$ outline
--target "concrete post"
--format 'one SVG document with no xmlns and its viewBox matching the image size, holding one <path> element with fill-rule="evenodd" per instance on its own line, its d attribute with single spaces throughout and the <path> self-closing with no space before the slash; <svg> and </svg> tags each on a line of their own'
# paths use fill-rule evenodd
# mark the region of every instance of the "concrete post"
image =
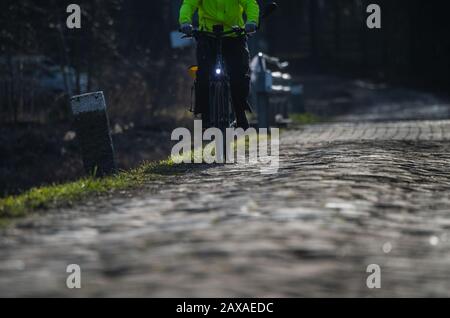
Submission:
<svg viewBox="0 0 450 318">
<path fill-rule="evenodd" d="M 106 104 L 103 92 L 96 92 L 75 96 L 71 98 L 72 111 L 74 116 L 75 126 L 82 153 L 83 161 L 85 169 L 88 174 L 96 177 L 100 177 L 112 174 L 116 172 L 116 165 L 114 155 L 114 151 L 106 108 Z"/>
</svg>

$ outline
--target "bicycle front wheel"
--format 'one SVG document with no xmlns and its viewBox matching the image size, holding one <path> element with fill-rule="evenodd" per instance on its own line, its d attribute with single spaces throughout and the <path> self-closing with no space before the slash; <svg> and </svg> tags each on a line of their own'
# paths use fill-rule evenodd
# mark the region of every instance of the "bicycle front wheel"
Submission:
<svg viewBox="0 0 450 318">
<path fill-rule="evenodd" d="M 228 81 L 224 80 L 219 80 L 211 83 L 210 88 L 209 118 L 209 127 L 218 128 L 222 133 L 224 138 L 223 149 L 224 158 L 226 161 L 226 150 L 227 146 L 225 141 L 226 137 L 226 129 L 231 127 L 232 120 L 232 116 L 233 118 L 231 103 L 230 85 Z"/>
</svg>

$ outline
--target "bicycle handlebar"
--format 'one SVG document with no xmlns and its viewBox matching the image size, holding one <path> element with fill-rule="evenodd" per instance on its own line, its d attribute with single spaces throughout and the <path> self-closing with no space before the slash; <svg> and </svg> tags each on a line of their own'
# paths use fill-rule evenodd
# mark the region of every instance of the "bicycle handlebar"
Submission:
<svg viewBox="0 0 450 318">
<path fill-rule="evenodd" d="M 236 26 L 231 29 L 233 30 L 219 32 L 215 32 L 203 31 L 199 29 L 194 29 L 191 35 L 185 35 L 181 38 L 192 38 L 197 36 L 198 35 L 205 35 L 217 38 L 218 39 L 225 37 L 227 35 L 234 34 L 232 33 L 239 35 L 250 35 L 251 33 L 246 32 L 245 29 L 237 26 Z"/>
</svg>

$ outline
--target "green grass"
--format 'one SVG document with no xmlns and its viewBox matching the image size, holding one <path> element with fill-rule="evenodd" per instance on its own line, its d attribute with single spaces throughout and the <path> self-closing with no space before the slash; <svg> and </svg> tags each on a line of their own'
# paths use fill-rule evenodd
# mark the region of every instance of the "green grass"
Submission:
<svg viewBox="0 0 450 318">
<path fill-rule="evenodd" d="M 71 206 L 81 200 L 89 197 L 107 194 L 116 191 L 137 188 L 153 178 L 163 174 L 171 169 L 174 165 L 171 160 L 166 160 L 155 163 L 146 163 L 136 169 L 125 172 L 121 172 L 114 176 L 102 178 L 84 178 L 77 181 L 63 184 L 58 184 L 36 188 L 30 190 L 22 194 L 15 196 L 11 196 L 0 199 L 0 224 L 8 220 L 25 216 L 31 212 L 58 207 Z"/>
<path fill-rule="evenodd" d="M 294 123 L 304 125 L 313 124 L 321 122 L 323 120 L 320 117 L 310 113 L 304 113 L 302 114 L 294 114 L 290 115 L 290 118 Z"/>
</svg>

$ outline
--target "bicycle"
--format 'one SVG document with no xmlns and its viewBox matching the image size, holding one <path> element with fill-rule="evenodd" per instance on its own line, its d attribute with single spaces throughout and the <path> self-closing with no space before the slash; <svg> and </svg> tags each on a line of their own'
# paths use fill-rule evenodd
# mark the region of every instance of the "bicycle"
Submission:
<svg viewBox="0 0 450 318">
<path fill-rule="evenodd" d="M 209 101 L 208 118 L 206 125 L 210 127 L 218 128 L 222 131 L 227 128 L 230 128 L 234 118 L 230 88 L 230 78 L 228 72 L 226 63 L 224 59 L 222 50 L 223 44 L 223 40 L 227 35 L 234 34 L 238 36 L 246 36 L 248 35 L 245 30 L 239 27 L 233 27 L 232 30 L 224 32 L 222 25 L 216 25 L 212 32 L 198 30 L 194 30 L 193 34 L 194 38 L 198 39 L 198 37 L 207 36 L 216 40 L 216 44 L 217 54 L 215 63 L 213 69 L 209 71 Z"/>
<path fill-rule="evenodd" d="M 209 95 L 208 112 L 204 123 L 207 127 L 203 128 L 218 128 L 222 133 L 226 137 L 226 130 L 233 127 L 236 120 L 232 104 L 230 79 L 228 73 L 222 50 L 223 44 L 222 40 L 227 36 L 233 34 L 240 36 L 249 36 L 245 29 L 235 25 L 230 31 L 224 31 L 223 25 L 217 25 L 213 27 L 213 32 L 203 31 L 199 29 L 194 29 L 191 35 L 186 35 L 182 38 L 193 38 L 198 41 L 199 37 L 206 36 L 216 39 L 217 50 L 217 54 L 215 66 L 213 70 L 209 70 Z M 274 2 L 267 4 L 264 12 L 261 17 L 262 21 L 278 9 L 278 5 Z M 223 152 L 226 162 L 227 148 L 226 142 L 223 142 L 224 147 Z"/>
<path fill-rule="evenodd" d="M 226 135 L 226 129 L 233 127 L 236 120 L 232 104 L 230 79 L 222 50 L 223 44 L 223 40 L 227 35 L 235 34 L 238 36 L 246 36 L 248 35 L 243 28 L 237 26 L 232 28 L 230 31 L 224 31 L 222 25 L 217 25 L 213 27 L 213 32 L 203 31 L 195 28 L 190 36 L 184 36 L 184 38 L 191 37 L 197 40 L 203 36 L 207 36 L 216 40 L 217 52 L 216 61 L 212 70 L 209 70 L 209 100 L 207 113 L 203 114 L 203 120 L 204 128 L 216 128 L 220 130 L 225 137 Z M 226 146 L 224 142 L 224 155 L 226 152 Z"/>
</svg>

